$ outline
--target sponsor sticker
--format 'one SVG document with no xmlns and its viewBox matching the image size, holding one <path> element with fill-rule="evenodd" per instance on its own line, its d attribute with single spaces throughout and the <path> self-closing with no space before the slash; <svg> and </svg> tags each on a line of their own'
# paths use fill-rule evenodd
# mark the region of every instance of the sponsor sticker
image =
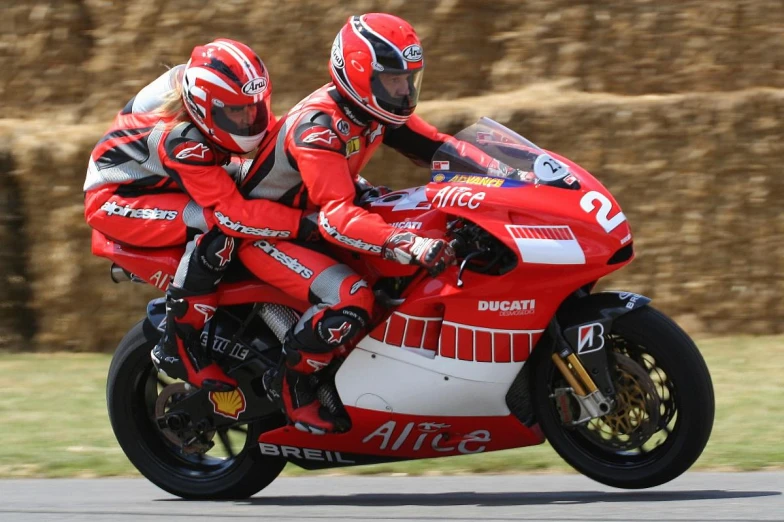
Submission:
<svg viewBox="0 0 784 522">
<path fill-rule="evenodd" d="M 242 90 L 243 93 L 250 96 L 257 95 L 263 93 L 267 88 L 267 79 L 264 77 L 258 77 L 250 80 L 243 85 Z"/>
<path fill-rule="evenodd" d="M 250 350 L 238 342 L 231 347 L 229 347 L 230 339 L 215 335 L 214 334 L 213 339 L 212 351 L 227 355 L 235 359 L 244 361 L 247 357 Z M 209 336 L 207 331 L 203 331 L 200 337 L 200 342 L 202 347 L 206 348 Z"/>
<path fill-rule="evenodd" d="M 361 146 L 359 137 L 352 137 L 346 144 L 346 156 L 347 158 L 359 152 Z"/>
<path fill-rule="evenodd" d="M 406 61 L 411 62 L 418 62 L 422 60 L 423 56 L 422 50 L 420 46 L 416 44 L 412 44 L 414 45 L 410 45 L 403 50 L 403 57 Z"/>
<path fill-rule="evenodd" d="M 480 300 L 478 303 L 478 311 L 483 311 L 498 312 L 500 316 L 527 315 L 535 314 L 536 301 L 532 299 L 526 300 L 496 301 L 488 301 Z"/>
<path fill-rule="evenodd" d="M 342 41 L 339 33 L 335 39 L 332 46 L 331 53 L 332 65 L 339 69 L 343 69 L 345 65 L 342 55 Z"/>
<path fill-rule="evenodd" d="M 436 422 L 409 422 L 398 426 L 398 421 L 388 421 L 362 439 L 362 444 L 371 444 L 381 450 L 398 451 L 402 448 L 409 451 L 417 452 L 424 448 L 444 453 L 463 454 L 471 454 L 484 452 L 491 441 L 491 433 L 487 430 L 476 430 L 459 437 L 451 437 L 445 430 L 452 427 L 448 424 Z"/>
<path fill-rule="evenodd" d="M 474 193 L 470 188 L 457 186 L 448 186 L 438 191 L 432 201 L 432 205 L 440 208 L 449 207 L 466 207 L 472 210 L 478 208 L 486 196 L 485 192 Z"/>
<path fill-rule="evenodd" d="M 339 119 L 336 125 L 337 129 L 340 133 L 344 135 L 348 135 L 350 132 L 350 127 L 349 123 L 342 119 Z"/>
<path fill-rule="evenodd" d="M 302 448 L 284 445 L 277 445 L 266 443 L 259 443 L 260 451 L 262 455 L 271 456 L 276 456 L 304 460 L 333 462 L 349 464 L 355 464 L 355 461 L 347 459 L 339 452 L 334 452 L 326 450 L 306 448 Z"/>
<path fill-rule="evenodd" d="M 604 347 L 604 326 L 600 323 L 589 323 L 578 328 L 578 354 L 585 354 L 600 350 Z"/>
<path fill-rule="evenodd" d="M 483 186 L 488 187 L 502 187 L 506 181 L 505 179 L 476 175 L 467 175 L 459 174 L 454 176 L 450 180 L 450 182 L 456 182 Z"/>
<path fill-rule="evenodd" d="M 419 230 L 422 226 L 422 222 L 414 221 L 402 221 L 398 222 L 394 222 L 389 224 L 396 228 L 404 229 Z"/>
<path fill-rule="evenodd" d="M 219 415 L 236 420 L 242 412 L 244 412 L 247 406 L 245 397 L 241 389 L 238 388 L 227 392 L 210 392 L 208 396 L 210 401 L 213 405 L 214 412 Z"/>
<path fill-rule="evenodd" d="M 432 170 L 449 170 L 450 168 L 450 162 L 448 161 L 433 161 L 432 164 Z"/>
</svg>

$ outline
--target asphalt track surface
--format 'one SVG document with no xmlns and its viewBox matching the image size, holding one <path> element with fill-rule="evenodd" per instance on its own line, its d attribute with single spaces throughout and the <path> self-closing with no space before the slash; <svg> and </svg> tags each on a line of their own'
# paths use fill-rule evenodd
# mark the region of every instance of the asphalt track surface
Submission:
<svg viewBox="0 0 784 522">
<path fill-rule="evenodd" d="M 332 476 L 280 478 L 264 491 L 245 501 L 213 502 L 184 501 L 165 493 L 144 479 L 39 480 L 0 480 L 0 521 L 78 520 L 83 521 L 237 520 L 326 521 L 565 521 L 714 522 L 737 521 L 784 521 L 784 472 L 755 473 L 688 473 L 668 484 L 650 490 L 626 491 L 609 488 L 577 475 L 514 475 L 438 477 L 340 477 Z"/>
</svg>

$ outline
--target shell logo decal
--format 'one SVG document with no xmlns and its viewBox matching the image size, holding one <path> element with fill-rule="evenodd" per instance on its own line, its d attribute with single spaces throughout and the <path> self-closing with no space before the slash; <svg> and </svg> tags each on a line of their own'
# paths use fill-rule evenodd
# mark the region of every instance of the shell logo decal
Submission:
<svg viewBox="0 0 784 522">
<path fill-rule="evenodd" d="M 215 413 L 225 417 L 237 420 L 240 414 L 246 410 L 246 400 L 244 395 L 241 390 L 238 388 L 234 390 L 226 392 L 210 392 L 208 396 L 210 401 L 213 405 Z"/>
</svg>

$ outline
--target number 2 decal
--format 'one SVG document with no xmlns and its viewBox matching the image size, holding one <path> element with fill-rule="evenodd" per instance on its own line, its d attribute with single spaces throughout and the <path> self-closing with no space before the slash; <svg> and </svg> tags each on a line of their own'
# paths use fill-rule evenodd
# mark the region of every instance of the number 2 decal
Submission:
<svg viewBox="0 0 784 522">
<path fill-rule="evenodd" d="M 625 215 L 620 211 L 610 219 L 609 214 L 612 209 L 612 203 L 608 198 L 599 192 L 595 191 L 589 191 L 584 195 L 580 201 L 580 206 L 585 212 L 590 213 L 596 208 L 596 201 L 600 205 L 596 215 L 596 219 L 599 225 L 608 233 L 612 232 L 613 230 L 626 220 Z"/>
</svg>

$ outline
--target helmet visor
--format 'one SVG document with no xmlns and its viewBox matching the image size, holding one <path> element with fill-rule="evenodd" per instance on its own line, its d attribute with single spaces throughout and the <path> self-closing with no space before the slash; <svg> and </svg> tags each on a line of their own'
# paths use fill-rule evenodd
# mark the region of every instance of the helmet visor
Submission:
<svg viewBox="0 0 784 522">
<path fill-rule="evenodd" d="M 371 81 L 372 91 L 379 105 L 385 110 L 399 116 L 409 116 L 413 113 L 418 101 L 424 70 L 420 68 L 415 70 L 393 70 L 387 69 L 382 72 L 374 71 Z"/>
<path fill-rule="evenodd" d="M 219 128 L 231 134 L 241 136 L 254 136 L 260 134 L 266 130 L 269 122 L 269 114 L 265 101 L 260 101 L 252 104 L 242 105 L 219 105 L 213 104 L 212 109 L 212 115 L 214 124 Z"/>
</svg>

